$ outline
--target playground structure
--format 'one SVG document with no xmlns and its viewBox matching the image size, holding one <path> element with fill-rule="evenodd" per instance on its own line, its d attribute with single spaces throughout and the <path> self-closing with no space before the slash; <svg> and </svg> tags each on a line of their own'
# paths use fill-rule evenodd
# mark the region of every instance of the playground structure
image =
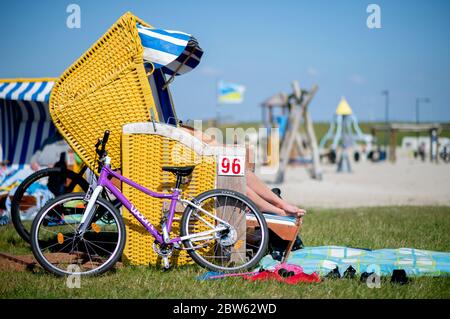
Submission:
<svg viewBox="0 0 450 319">
<path fill-rule="evenodd" d="M 263 162 L 273 165 L 279 164 L 278 170 L 275 183 L 283 183 L 287 167 L 290 163 L 299 162 L 307 163 L 311 166 L 309 171 L 312 178 L 322 180 L 322 173 L 320 168 L 318 147 L 311 117 L 308 110 L 308 106 L 318 90 L 318 86 L 314 86 L 309 90 L 301 89 L 298 82 L 294 81 L 292 84 L 292 93 L 288 94 L 280 93 L 273 96 L 261 104 L 262 110 L 262 120 L 264 127 L 269 128 L 278 127 L 280 140 L 279 151 L 279 157 L 276 151 L 270 148 L 272 144 L 269 140 L 275 137 L 269 134 L 267 145 L 267 150 L 268 158 Z"/>
<path fill-rule="evenodd" d="M 438 163 L 440 156 L 444 162 L 447 162 L 448 155 L 447 154 L 439 156 L 440 154 L 439 145 L 440 147 L 439 138 L 440 132 L 450 130 L 450 125 L 437 123 L 425 123 L 421 124 L 407 123 L 390 123 L 388 124 L 382 124 L 374 125 L 370 128 L 373 136 L 378 132 L 387 132 L 389 136 L 389 148 L 388 155 L 389 161 L 395 163 L 397 158 L 396 152 L 397 146 L 397 137 L 399 132 L 405 132 L 416 133 L 425 132 L 429 134 L 429 157 L 431 162 Z M 419 137 L 417 135 L 417 141 L 419 141 Z M 448 152 L 445 148 L 443 152 Z"/>
<path fill-rule="evenodd" d="M 336 109 L 335 114 L 330 124 L 328 131 L 322 138 L 319 145 L 320 152 L 322 156 L 327 156 L 331 163 L 335 163 L 338 152 L 339 156 L 337 170 L 340 172 L 351 172 L 351 168 L 349 156 L 349 150 L 353 148 L 357 145 L 357 142 L 364 143 L 365 148 L 363 153 L 368 154 L 370 151 L 372 146 L 373 136 L 363 133 L 360 128 L 357 119 L 345 97 L 342 97 Z M 355 159 L 359 159 L 359 152 L 355 150 Z M 325 150 L 325 147 L 330 140 L 331 144 L 328 150 Z"/>
</svg>

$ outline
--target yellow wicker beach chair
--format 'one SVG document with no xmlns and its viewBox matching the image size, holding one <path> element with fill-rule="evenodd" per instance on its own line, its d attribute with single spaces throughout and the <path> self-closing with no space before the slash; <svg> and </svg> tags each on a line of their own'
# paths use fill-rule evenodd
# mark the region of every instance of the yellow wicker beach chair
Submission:
<svg viewBox="0 0 450 319">
<path fill-rule="evenodd" d="M 50 113 L 55 125 L 70 145 L 79 156 L 92 170 L 96 171 L 95 150 L 94 146 L 98 138 L 103 136 L 105 130 L 110 130 L 111 134 L 107 146 L 112 168 L 122 168 L 123 175 L 148 188 L 162 192 L 173 187 L 174 177 L 169 173 L 161 171 L 163 165 L 189 165 L 196 164 L 192 179 L 183 186 L 185 195 L 195 196 L 216 186 L 216 157 L 204 143 L 176 126 L 163 124 L 169 122 L 176 123 L 176 117 L 168 88 L 162 90 L 157 75 L 162 70 L 156 70 L 148 77 L 144 66 L 143 49 L 136 24 L 151 27 L 129 12 L 120 18 L 83 56 L 65 71 L 54 87 L 50 99 Z M 122 210 L 127 226 L 127 242 L 124 252 L 124 259 L 132 264 L 149 265 L 156 265 L 160 262 L 151 247 L 152 241 L 145 229 L 134 220 L 127 211 Z M 125 185 L 122 191 L 153 224 L 159 225 L 165 204 Z M 171 265 L 180 265 L 188 263 L 191 259 L 183 252 L 172 257 Z M 176 234 L 179 226 L 176 222 L 173 229 Z M 158 128 L 156 132 L 151 133 L 154 126 Z M 181 206 L 177 211 L 182 212 Z"/>
<path fill-rule="evenodd" d="M 126 13 L 81 57 L 65 71 L 54 87 L 50 99 L 49 110 L 55 125 L 73 149 L 92 170 L 96 167 L 94 146 L 98 138 L 103 136 L 104 130 L 109 129 L 111 133 L 108 145 L 108 152 L 112 159 L 112 168 L 121 168 L 121 138 L 122 126 L 127 123 L 149 121 L 152 117 L 156 121 L 167 122 L 155 101 L 158 93 L 152 90 L 152 79 L 147 78 L 143 57 L 143 48 L 137 31 L 136 22 L 148 27 L 152 27 L 130 13 Z M 172 108 L 169 113 L 166 109 L 164 114 L 175 114 L 172 106 L 163 106 Z"/>
</svg>

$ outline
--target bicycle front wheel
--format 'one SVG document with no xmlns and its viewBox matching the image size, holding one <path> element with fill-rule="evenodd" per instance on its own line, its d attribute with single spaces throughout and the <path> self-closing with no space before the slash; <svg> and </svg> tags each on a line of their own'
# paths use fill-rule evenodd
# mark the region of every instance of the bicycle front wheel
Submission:
<svg viewBox="0 0 450 319">
<path fill-rule="evenodd" d="M 34 220 L 31 231 L 31 242 L 33 254 L 41 266 L 48 271 L 59 276 L 75 274 L 84 275 L 98 275 L 113 267 L 121 256 L 125 243 L 125 227 L 121 216 L 111 203 L 99 197 L 94 205 L 95 215 L 84 234 L 80 235 L 78 230 L 88 202 L 84 200 L 85 193 L 73 193 L 60 196 L 49 202 L 39 213 Z"/>
<path fill-rule="evenodd" d="M 247 197 L 234 191 L 222 189 L 217 189 L 202 193 L 192 201 L 197 207 L 188 205 L 183 214 L 181 231 L 182 237 L 189 236 L 183 243 L 192 259 L 200 265 L 213 271 L 226 272 L 239 272 L 251 269 L 256 266 L 263 256 L 267 253 L 268 239 L 268 230 L 266 221 L 253 202 Z M 219 227 L 224 230 L 216 232 L 210 232 Z"/>
</svg>

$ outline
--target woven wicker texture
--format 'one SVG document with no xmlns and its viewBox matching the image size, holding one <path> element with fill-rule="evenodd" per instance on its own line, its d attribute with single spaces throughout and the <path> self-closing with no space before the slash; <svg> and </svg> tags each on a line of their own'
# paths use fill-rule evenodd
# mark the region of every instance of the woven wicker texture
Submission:
<svg viewBox="0 0 450 319">
<path fill-rule="evenodd" d="M 55 125 L 66 140 L 85 163 L 92 169 L 96 168 L 94 146 L 98 138 L 103 136 L 104 131 L 108 129 L 111 133 L 107 148 L 112 161 L 112 168 L 121 167 L 121 134 L 122 127 L 125 123 L 150 121 L 151 108 L 155 116 L 155 121 L 159 119 L 152 93 L 143 64 L 143 48 L 137 30 L 136 23 L 138 22 L 145 26 L 150 26 L 130 13 L 126 13 L 78 60 L 69 68 L 65 71 L 53 88 L 49 105 L 50 113 Z"/>
<path fill-rule="evenodd" d="M 199 155 L 190 148 L 173 139 L 164 136 L 147 134 L 124 134 L 122 136 L 123 160 L 123 175 L 152 190 L 160 192 L 168 191 L 175 186 L 175 176 L 168 172 L 163 172 L 161 167 L 165 165 L 183 166 L 196 165 L 190 181 L 181 187 L 185 197 L 194 196 L 215 187 L 216 165 L 215 157 L 211 155 Z M 132 215 L 124 209 L 123 214 L 126 225 L 127 239 L 124 251 L 124 260 L 135 265 L 161 265 L 161 260 L 152 249 L 153 239 Z M 146 195 L 129 186 L 124 184 L 123 191 L 125 195 L 152 224 L 159 227 L 163 211 L 163 201 Z M 171 265 L 183 265 L 192 262 L 185 251 L 174 251 L 171 260 Z M 179 235 L 181 214 L 176 214 L 171 236 Z"/>
</svg>

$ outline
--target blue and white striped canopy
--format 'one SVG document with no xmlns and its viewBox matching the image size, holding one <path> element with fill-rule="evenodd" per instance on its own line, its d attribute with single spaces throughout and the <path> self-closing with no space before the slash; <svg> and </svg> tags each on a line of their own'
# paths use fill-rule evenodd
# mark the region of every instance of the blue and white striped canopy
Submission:
<svg viewBox="0 0 450 319">
<path fill-rule="evenodd" d="M 53 79 L 38 79 L 34 80 L 13 79 L 9 80 L 0 80 L 0 161 L 8 161 L 10 165 L 20 165 L 28 163 L 35 151 L 39 149 L 45 140 L 56 132 L 56 128 L 53 124 L 49 113 L 48 106 L 49 97 L 54 84 Z"/>
<path fill-rule="evenodd" d="M 38 81 L 34 82 L 17 80 L 16 82 L 0 82 L 0 99 L 11 100 L 31 101 L 38 102 L 48 102 L 54 83 L 53 81 Z"/>
<path fill-rule="evenodd" d="M 156 69 L 161 68 L 164 73 L 170 75 L 180 75 L 188 72 L 195 68 L 200 62 L 203 52 L 195 38 L 191 35 L 183 32 L 159 29 L 148 28 L 138 24 L 137 27 L 142 44 L 144 48 L 144 60 L 152 63 Z"/>
</svg>

